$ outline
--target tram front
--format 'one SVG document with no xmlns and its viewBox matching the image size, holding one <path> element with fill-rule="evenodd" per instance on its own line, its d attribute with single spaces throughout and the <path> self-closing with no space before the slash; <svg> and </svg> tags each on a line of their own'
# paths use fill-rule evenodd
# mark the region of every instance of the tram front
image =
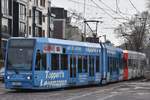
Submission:
<svg viewBox="0 0 150 100">
<path fill-rule="evenodd" d="M 21 88 L 28 89 L 26 88 L 31 89 L 32 87 L 32 70 L 33 72 L 32 66 L 33 62 L 32 62 L 35 43 L 35 41 L 34 39 L 16 38 L 17 39 L 11 38 L 13 39 L 9 39 L 7 47 L 5 63 L 5 87 L 9 89 L 17 89 Z"/>
</svg>

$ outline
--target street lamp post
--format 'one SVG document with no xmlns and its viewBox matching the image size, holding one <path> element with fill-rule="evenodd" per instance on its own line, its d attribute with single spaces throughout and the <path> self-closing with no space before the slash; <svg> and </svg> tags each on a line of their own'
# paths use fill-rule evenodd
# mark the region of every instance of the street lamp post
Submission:
<svg viewBox="0 0 150 100">
<path fill-rule="evenodd" d="M 0 57 L 3 57 L 2 56 L 2 48 L 1 45 L 2 47 L 1 41 L 2 43 L 2 11 L 1 4 L 2 0 L 0 0 Z M 1 59 L 2 58 L 0 58 L 0 59 Z"/>
</svg>

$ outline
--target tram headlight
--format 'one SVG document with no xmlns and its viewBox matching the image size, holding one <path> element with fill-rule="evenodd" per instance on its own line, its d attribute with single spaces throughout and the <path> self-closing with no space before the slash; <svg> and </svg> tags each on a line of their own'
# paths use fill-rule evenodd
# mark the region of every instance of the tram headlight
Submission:
<svg viewBox="0 0 150 100">
<path fill-rule="evenodd" d="M 7 79 L 10 79 L 10 76 L 7 76 Z"/>
<path fill-rule="evenodd" d="M 26 78 L 29 80 L 32 78 L 29 76 Z"/>
</svg>

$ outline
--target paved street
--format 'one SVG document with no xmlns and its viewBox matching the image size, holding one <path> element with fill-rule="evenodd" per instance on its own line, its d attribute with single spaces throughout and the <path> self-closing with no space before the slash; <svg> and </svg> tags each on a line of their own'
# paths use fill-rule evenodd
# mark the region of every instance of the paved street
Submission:
<svg viewBox="0 0 150 100">
<path fill-rule="evenodd" d="M 34 91 L 19 92 L 7 90 L 3 88 L 3 84 L 1 82 L 0 87 L 0 100 L 149 100 L 150 96 L 150 82 L 145 82 L 141 80 L 137 80 L 135 81 L 129 81 L 111 84 L 104 86 L 98 87 L 100 86 L 95 86 L 80 88 L 67 89 L 63 90 L 64 89 L 59 90 L 47 91 L 46 92 L 44 91 L 32 92 Z"/>
</svg>

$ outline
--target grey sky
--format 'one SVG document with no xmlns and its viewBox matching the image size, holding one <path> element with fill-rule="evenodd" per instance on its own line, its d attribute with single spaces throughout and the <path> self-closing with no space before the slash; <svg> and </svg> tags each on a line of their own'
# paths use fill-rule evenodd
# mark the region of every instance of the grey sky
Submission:
<svg viewBox="0 0 150 100">
<path fill-rule="evenodd" d="M 136 9 L 134 8 L 129 1 L 129 0 L 121 0 L 117 0 L 118 1 L 118 5 L 119 11 L 118 9 L 116 10 L 116 0 L 101 0 L 103 2 L 101 2 L 98 0 L 92 0 L 95 2 L 107 12 L 112 16 L 115 18 L 122 18 L 123 15 L 123 18 L 130 18 L 134 16 L 134 14 L 139 13 L 135 10 L 137 9 L 137 10 L 141 12 L 146 10 L 146 1 L 148 0 L 130 0 L 132 2 L 136 8 Z M 121 39 L 116 38 L 116 37 L 113 33 L 113 28 L 118 26 L 120 23 L 121 22 L 126 22 L 126 20 L 121 19 L 117 19 L 115 20 L 112 18 L 107 14 L 99 8 L 93 7 L 92 6 L 93 6 L 97 6 L 90 0 L 86 0 L 86 13 L 85 17 L 88 19 L 102 17 L 104 17 L 100 20 L 105 21 L 101 24 L 99 24 L 99 28 L 98 30 L 100 35 L 106 34 L 108 39 L 112 41 L 115 45 L 119 45 L 121 40 Z M 85 1 L 83 0 L 52 0 L 52 6 L 63 7 L 68 10 L 73 9 L 74 9 L 79 12 L 83 13 L 83 5 L 84 4 L 72 2 L 73 1 L 81 2 L 83 3 Z M 115 11 L 117 11 L 118 13 L 115 13 L 103 4 L 104 3 L 110 7 Z M 119 13 L 119 12 L 120 11 L 123 13 Z M 91 6 L 89 6 L 87 5 L 93 5 Z M 117 20 L 119 21 L 116 21 Z"/>
</svg>

